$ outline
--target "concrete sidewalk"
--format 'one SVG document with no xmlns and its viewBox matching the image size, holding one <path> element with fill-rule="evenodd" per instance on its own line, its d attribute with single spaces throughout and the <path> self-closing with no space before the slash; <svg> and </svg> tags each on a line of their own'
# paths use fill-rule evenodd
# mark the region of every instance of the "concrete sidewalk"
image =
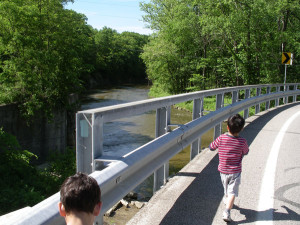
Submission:
<svg viewBox="0 0 300 225">
<path fill-rule="evenodd" d="M 223 196 L 223 189 L 217 169 L 218 163 L 218 158 L 217 151 L 213 152 L 205 149 L 186 166 L 161 189 L 152 197 L 148 204 L 137 213 L 127 224 L 130 225 L 156 225 L 161 224 L 172 225 L 181 224 L 194 225 L 226 224 L 222 219 L 222 213 L 225 207 L 222 200 Z M 283 124 L 291 115 L 300 110 L 300 104 L 296 103 L 279 107 L 259 114 L 252 117 L 247 120 L 247 125 L 241 135 L 247 139 L 250 149 L 249 155 L 244 158 L 243 163 L 242 181 L 239 196 L 236 200 L 232 213 L 233 222 L 229 224 L 255 224 L 257 220 L 257 214 L 262 215 L 262 218 L 271 212 L 274 216 L 275 224 L 300 224 L 300 188 L 300 169 L 295 176 L 299 181 L 297 188 L 293 190 L 294 205 L 287 201 L 282 203 L 275 200 L 274 208 L 261 212 L 257 210 L 262 179 L 267 158 L 275 138 Z M 293 131 L 293 133 L 300 141 L 300 117 L 297 132 Z M 277 186 L 275 190 L 280 189 L 283 180 L 276 181 Z M 293 156 L 300 158 L 300 151 L 298 150 Z M 299 169 L 299 161 L 294 160 L 294 164 L 298 164 Z M 280 168 L 285 165 L 278 164 Z M 291 183 L 288 179 L 287 185 Z M 274 222 L 261 220 L 264 222 Z M 290 164 L 286 162 L 283 164 Z"/>
</svg>

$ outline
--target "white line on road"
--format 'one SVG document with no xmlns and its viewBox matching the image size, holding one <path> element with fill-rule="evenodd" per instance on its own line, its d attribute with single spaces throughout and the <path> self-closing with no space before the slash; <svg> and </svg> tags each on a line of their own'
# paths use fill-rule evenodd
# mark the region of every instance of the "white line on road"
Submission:
<svg viewBox="0 0 300 225">
<path fill-rule="evenodd" d="M 274 142 L 267 161 L 261 187 L 258 207 L 257 224 L 264 224 L 273 225 L 273 216 L 274 198 L 273 200 L 274 192 L 274 187 L 276 168 L 278 156 L 281 144 L 285 134 L 288 128 L 295 118 L 300 115 L 300 111 L 299 111 L 287 120 L 283 126 L 280 130 Z"/>
</svg>

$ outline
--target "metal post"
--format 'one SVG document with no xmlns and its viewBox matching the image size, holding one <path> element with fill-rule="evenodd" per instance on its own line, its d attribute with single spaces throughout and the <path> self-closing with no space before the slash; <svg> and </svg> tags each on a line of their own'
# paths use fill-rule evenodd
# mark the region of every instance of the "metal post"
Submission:
<svg viewBox="0 0 300 225">
<path fill-rule="evenodd" d="M 285 70 L 284 85 L 284 92 L 288 91 L 287 90 L 286 81 L 287 67 L 287 64 L 285 64 Z M 284 104 L 288 103 L 288 97 L 284 97 Z"/>
<path fill-rule="evenodd" d="M 284 99 L 284 103 L 287 104 L 288 104 L 288 97 L 287 95 Z M 288 92 L 290 87 L 288 86 L 290 85 L 285 85 L 286 90 L 284 91 Z"/>
<path fill-rule="evenodd" d="M 297 95 L 294 95 L 293 98 L 293 102 L 296 102 L 297 100 Z M 294 89 L 292 90 L 296 90 L 297 89 L 297 85 L 294 85 Z"/>
<path fill-rule="evenodd" d="M 260 111 L 260 104 L 257 104 L 255 107 L 255 114 L 259 113 Z M 261 92 L 261 88 L 257 88 L 256 92 L 256 96 L 260 96 Z"/>
<path fill-rule="evenodd" d="M 170 107 L 163 107 L 165 108 L 160 108 L 156 110 L 156 127 L 155 136 L 158 137 L 166 133 L 167 131 L 168 123 L 170 123 Z M 168 176 L 168 162 L 165 162 L 167 163 L 154 172 L 154 176 L 153 193 L 154 193 L 161 188 L 160 187 L 166 183 Z"/>
<path fill-rule="evenodd" d="M 201 117 L 201 116 L 203 109 L 203 98 L 199 99 L 194 99 L 193 106 L 193 120 L 197 119 L 197 118 Z M 201 137 L 198 138 L 200 139 L 198 139 L 191 144 L 190 153 L 190 160 L 192 160 L 196 155 L 200 153 L 201 149 Z"/>
<path fill-rule="evenodd" d="M 232 104 L 236 103 L 238 100 L 238 91 L 233 91 L 232 94 Z"/>
<path fill-rule="evenodd" d="M 224 99 L 224 94 L 217 94 L 216 97 L 216 110 L 220 109 L 222 107 Z M 215 139 L 219 136 L 221 135 L 222 129 L 222 123 L 220 123 L 216 125 L 214 129 L 214 139 Z"/>
<path fill-rule="evenodd" d="M 92 157 L 92 119 L 90 114 L 79 113 L 81 114 L 76 114 L 76 162 L 77 172 L 82 172 L 90 174 L 92 171 L 92 166 L 93 162 Z"/>
<path fill-rule="evenodd" d="M 249 116 L 249 108 L 248 108 L 244 110 L 244 119 L 247 119 Z M 250 89 L 246 89 L 245 92 L 245 99 L 251 98 L 250 97 Z"/>
<path fill-rule="evenodd" d="M 276 99 L 275 100 L 275 107 L 279 106 L 279 98 L 278 98 Z M 280 86 L 277 86 L 276 89 L 276 93 L 279 92 L 280 92 Z"/>
<path fill-rule="evenodd" d="M 96 170 L 100 170 L 104 168 L 103 163 L 94 161 L 95 159 L 101 157 L 103 154 L 103 123 L 103 118 L 104 117 L 100 116 L 95 117 L 94 113 L 92 119 L 93 119 L 92 136 L 93 142 L 92 140 L 93 145 L 92 150 L 92 158 L 93 162 L 92 167 L 92 172 L 94 172 Z"/>
<path fill-rule="evenodd" d="M 96 217 L 94 222 L 93 225 L 103 225 L 104 223 L 103 219 L 103 215 L 101 213 L 100 215 Z"/>
<path fill-rule="evenodd" d="M 266 109 L 267 111 L 270 107 L 270 101 L 267 101 L 266 104 Z M 271 88 L 272 87 L 268 86 L 266 92 L 268 94 L 270 94 Z"/>
</svg>

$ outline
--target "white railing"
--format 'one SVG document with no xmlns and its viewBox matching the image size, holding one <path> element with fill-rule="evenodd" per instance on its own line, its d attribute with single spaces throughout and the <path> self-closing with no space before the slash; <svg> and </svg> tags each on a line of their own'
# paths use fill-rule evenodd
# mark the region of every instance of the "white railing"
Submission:
<svg viewBox="0 0 300 225">
<path fill-rule="evenodd" d="M 103 224 L 103 214 L 149 176 L 154 173 L 154 191 L 158 190 L 166 181 L 168 176 L 168 160 L 188 146 L 191 145 L 191 159 L 200 152 L 200 143 L 201 135 L 214 127 L 215 129 L 215 138 L 221 134 L 221 123 L 231 115 L 236 113 L 243 112 L 246 119 L 249 115 L 249 108 L 255 106 L 255 113 L 260 112 L 263 104 L 265 109 L 269 109 L 271 105 L 276 106 L 280 105 L 280 98 L 284 104 L 297 101 L 297 97 L 300 93 L 298 89 L 299 83 L 295 83 L 283 85 L 281 84 L 258 85 L 222 88 L 159 98 L 82 111 L 77 113 L 76 118 L 76 140 L 77 170 L 89 174 L 96 179 L 101 188 L 103 205 L 100 216 L 96 218 L 95 224 Z M 123 156 L 116 158 L 108 158 L 103 155 L 103 127 L 104 123 L 117 119 L 135 115 L 147 112 L 152 110 L 156 110 L 156 138 L 150 142 Z M 59 193 L 58 193 L 31 208 L 31 212 L 21 218 L 17 218 L 10 224 L 64 224 L 63 219 L 59 215 L 57 205 L 59 198 Z M 170 125 L 170 111 L 172 105 L 182 102 L 190 101 L 194 101 L 193 116 L 193 120 L 179 127 L 172 131 L 169 130 Z M 216 110 L 203 116 L 203 102 L 205 97 L 216 96 Z M 224 95 L 231 95 L 231 104 L 224 106 Z"/>
</svg>

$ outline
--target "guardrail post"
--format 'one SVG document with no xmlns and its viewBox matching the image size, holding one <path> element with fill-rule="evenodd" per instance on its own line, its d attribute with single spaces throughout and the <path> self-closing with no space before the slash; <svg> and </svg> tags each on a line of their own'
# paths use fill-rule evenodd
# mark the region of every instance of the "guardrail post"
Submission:
<svg viewBox="0 0 300 225">
<path fill-rule="evenodd" d="M 103 214 L 102 216 L 100 212 L 100 215 L 96 217 L 94 223 L 92 224 L 97 225 L 103 225 L 104 223 L 103 218 Z"/>
<path fill-rule="evenodd" d="M 275 107 L 279 106 L 279 98 L 278 98 L 276 99 L 275 100 Z M 280 92 L 280 86 L 276 86 L 276 93 L 279 92 Z"/>
<path fill-rule="evenodd" d="M 163 107 L 165 108 L 160 108 L 156 110 L 156 127 L 155 136 L 158 137 L 166 133 L 167 131 L 168 124 L 170 124 L 170 107 Z M 167 161 L 165 164 L 154 172 L 154 176 L 153 193 L 160 189 L 161 186 L 165 184 L 169 175 L 169 164 Z"/>
<path fill-rule="evenodd" d="M 297 95 L 294 95 L 293 98 L 293 102 L 296 102 L 297 100 Z M 294 90 L 296 90 L 297 89 L 297 85 L 295 83 L 293 91 Z"/>
<path fill-rule="evenodd" d="M 238 91 L 233 91 L 232 94 L 232 104 L 236 103 L 238 100 Z"/>
<path fill-rule="evenodd" d="M 288 99 L 289 97 L 288 96 L 284 98 L 284 104 L 288 104 Z M 285 91 L 287 92 L 288 90 L 289 92 L 290 86 L 288 85 L 284 86 L 286 87 Z"/>
<path fill-rule="evenodd" d="M 270 101 L 267 101 L 266 104 L 266 109 L 267 111 L 270 107 Z M 268 94 L 270 94 L 271 88 L 272 87 L 268 86 L 266 92 Z"/>
<path fill-rule="evenodd" d="M 94 172 L 96 170 L 100 170 L 104 168 L 103 163 L 94 161 L 95 159 L 101 157 L 103 154 L 103 141 L 104 143 L 103 134 L 103 125 L 104 125 L 102 116 L 97 116 L 96 118 L 94 113 L 92 119 L 93 117 L 92 136 L 92 144 L 93 142 L 92 149 L 92 161 L 93 159 L 92 168 L 92 172 Z"/>
<path fill-rule="evenodd" d="M 247 119 L 249 116 L 249 108 L 246 108 L 244 111 L 244 119 Z M 246 89 L 245 92 L 245 99 L 251 98 L 250 97 L 250 89 Z"/>
<path fill-rule="evenodd" d="M 77 172 L 83 172 L 89 174 L 95 171 L 103 168 L 103 166 L 100 162 L 94 163 L 94 159 L 100 157 L 103 153 L 103 126 L 102 117 L 98 117 L 96 118 L 94 114 L 76 114 L 76 164 Z"/>
<path fill-rule="evenodd" d="M 193 120 L 194 120 L 202 116 L 203 108 L 203 98 L 199 99 L 194 99 L 193 106 Z M 200 139 L 198 139 L 191 144 L 190 153 L 190 160 L 192 160 L 196 155 L 200 153 L 201 149 L 201 137 L 198 138 Z"/>
<path fill-rule="evenodd" d="M 255 107 L 255 114 L 259 113 L 260 111 L 260 104 L 257 104 Z M 256 91 L 256 96 L 260 96 L 261 92 L 261 88 L 257 88 Z"/>
<path fill-rule="evenodd" d="M 216 110 L 220 109 L 222 107 L 224 99 L 224 93 L 222 94 L 217 94 L 216 97 Z M 222 123 L 220 123 L 216 125 L 214 129 L 214 139 L 215 139 L 219 136 L 221 135 L 222 129 Z"/>
<path fill-rule="evenodd" d="M 91 173 L 92 171 L 92 166 L 91 166 L 93 162 L 92 157 L 92 118 L 90 114 L 84 115 L 86 114 L 76 114 L 76 164 L 77 172 Z"/>
</svg>

